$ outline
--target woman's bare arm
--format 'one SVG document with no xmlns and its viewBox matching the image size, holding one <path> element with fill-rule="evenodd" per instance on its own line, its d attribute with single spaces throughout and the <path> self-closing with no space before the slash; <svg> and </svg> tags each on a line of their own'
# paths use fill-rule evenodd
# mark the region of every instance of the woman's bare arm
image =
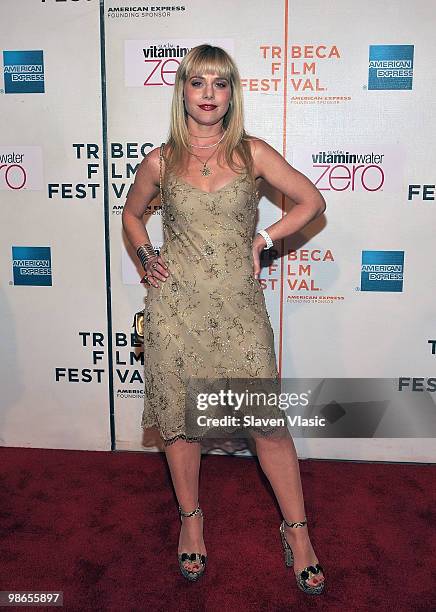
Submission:
<svg viewBox="0 0 436 612">
<path fill-rule="evenodd" d="M 254 159 L 256 175 L 261 177 L 278 190 L 293 201 L 295 205 L 289 213 L 282 219 L 269 227 L 267 231 L 273 241 L 278 240 L 299 231 L 312 220 L 322 214 L 326 208 L 326 203 L 322 195 L 309 178 L 294 168 L 273 148 L 265 142 L 259 139 L 254 141 Z"/>
<path fill-rule="evenodd" d="M 154 149 L 144 157 L 137 170 L 135 175 L 135 179 L 128 192 L 122 215 L 122 225 L 129 241 L 136 251 L 139 246 L 151 242 L 143 222 L 143 216 L 150 202 L 156 197 L 159 192 L 159 149 Z"/>
<path fill-rule="evenodd" d="M 261 139 L 253 139 L 252 148 L 254 163 L 254 170 L 256 178 L 261 177 L 278 190 L 293 201 L 296 205 L 283 218 L 265 229 L 274 242 L 297 232 L 325 211 L 326 205 L 324 198 L 312 182 L 303 174 L 294 168 L 273 148 Z M 260 253 L 266 245 L 264 238 L 257 233 L 253 241 L 253 263 L 255 279 L 259 277 L 260 270 Z"/>
<path fill-rule="evenodd" d="M 159 157 L 160 151 L 158 147 L 149 152 L 144 158 L 137 169 L 134 182 L 129 190 L 122 215 L 122 225 L 128 239 L 136 252 L 139 246 L 146 244 L 151 244 L 151 242 L 143 221 L 143 216 L 149 204 L 159 194 Z M 166 265 L 160 256 L 155 256 L 147 266 L 147 274 L 151 284 L 155 287 L 159 287 L 157 280 L 165 281 L 168 274 Z M 150 268 L 153 263 L 157 263 L 157 268 Z"/>
</svg>

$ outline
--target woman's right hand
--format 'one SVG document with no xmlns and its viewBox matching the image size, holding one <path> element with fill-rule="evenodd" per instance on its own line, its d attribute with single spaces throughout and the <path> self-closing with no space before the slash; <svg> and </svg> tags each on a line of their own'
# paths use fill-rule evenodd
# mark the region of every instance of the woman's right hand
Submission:
<svg viewBox="0 0 436 612">
<path fill-rule="evenodd" d="M 151 285 L 157 288 L 159 287 L 158 280 L 165 282 L 169 275 L 168 266 L 160 256 L 156 256 L 148 260 L 146 267 L 145 274 L 144 278 L 148 279 L 148 283 L 146 282 L 147 285 Z"/>
</svg>

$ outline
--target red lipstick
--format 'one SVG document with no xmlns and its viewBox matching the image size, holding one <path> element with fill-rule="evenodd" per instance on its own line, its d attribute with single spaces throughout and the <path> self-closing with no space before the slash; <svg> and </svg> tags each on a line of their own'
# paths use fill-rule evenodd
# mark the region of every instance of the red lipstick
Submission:
<svg viewBox="0 0 436 612">
<path fill-rule="evenodd" d="M 199 105 L 199 106 L 202 110 L 209 111 L 213 110 L 218 107 L 216 105 L 206 104 L 202 104 L 204 105 Z"/>
</svg>

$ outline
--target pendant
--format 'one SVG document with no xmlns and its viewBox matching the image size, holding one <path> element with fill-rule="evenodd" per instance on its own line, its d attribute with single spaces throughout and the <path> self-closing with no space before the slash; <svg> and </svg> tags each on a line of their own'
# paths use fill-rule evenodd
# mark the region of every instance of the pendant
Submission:
<svg viewBox="0 0 436 612">
<path fill-rule="evenodd" d="M 202 172 L 201 172 L 203 176 L 209 176 L 211 173 L 211 169 L 205 163 L 203 166 Z"/>
</svg>

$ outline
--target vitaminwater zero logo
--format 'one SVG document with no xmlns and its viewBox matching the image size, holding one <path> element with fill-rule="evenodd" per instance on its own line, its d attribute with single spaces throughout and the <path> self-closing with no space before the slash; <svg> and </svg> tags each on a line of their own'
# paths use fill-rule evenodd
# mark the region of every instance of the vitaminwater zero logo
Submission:
<svg viewBox="0 0 436 612">
<path fill-rule="evenodd" d="M 414 45 L 370 45 L 369 50 L 369 62 L 368 85 L 368 90 L 383 90 L 412 89 Z"/>
<path fill-rule="evenodd" d="M 0 190 L 8 190 L 12 192 L 18 192 L 24 190 L 41 190 L 43 187 L 43 165 L 42 148 L 39 146 L 32 146 L 18 145 L 6 146 L 0 145 Z"/>
<path fill-rule="evenodd" d="M 45 93 L 43 54 L 43 50 L 33 50 L 31 51 L 3 51 L 5 93 Z"/>
<path fill-rule="evenodd" d="M 173 86 L 175 81 L 175 74 L 182 59 L 194 45 L 184 45 L 180 40 L 180 44 L 169 42 L 153 42 L 133 40 L 125 40 L 125 85 L 134 87 L 151 86 Z"/>
<path fill-rule="evenodd" d="M 163 40 L 126 40 L 124 49 L 125 67 L 125 87 L 161 86 L 174 86 L 176 72 L 183 58 L 192 48 L 203 43 L 203 39 L 179 39 L 171 41 Z M 232 54 L 234 45 L 232 39 L 215 39 L 207 41 L 213 45 L 219 46 Z"/>
<path fill-rule="evenodd" d="M 315 149 L 314 147 L 305 145 L 294 147 L 292 153 L 293 165 L 300 171 L 307 175 L 321 192 L 325 191 L 344 192 L 361 192 L 378 193 L 386 190 L 390 192 L 396 191 L 401 188 L 401 183 L 403 179 L 405 152 L 400 145 L 387 145 L 373 147 L 364 145 L 357 147 Z"/>
<path fill-rule="evenodd" d="M 361 291 L 402 292 L 403 288 L 404 256 L 404 251 L 362 251 L 361 280 Z"/>
<path fill-rule="evenodd" d="M 14 285 L 25 285 L 52 286 L 51 257 L 51 247 L 34 247 L 12 246 L 13 273 Z"/>
<path fill-rule="evenodd" d="M 382 165 L 383 161 L 383 154 L 357 152 L 355 153 L 339 151 L 337 152 L 327 151 L 320 151 L 312 155 L 313 168 L 318 168 L 317 174 L 318 174 L 315 184 L 319 190 L 350 191 L 360 190 L 365 191 L 378 191 L 383 187 L 384 181 L 384 174 Z"/>
<path fill-rule="evenodd" d="M 304 173 L 309 175 L 317 188 L 321 191 L 334 191 L 339 192 L 348 191 L 364 191 L 375 192 L 383 189 L 385 181 L 384 159 L 385 153 L 376 153 L 370 150 L 366 151 L 321 150 L 315 151 L 306 147 L 295 147 L 293 157 L 294 165 Z"/>
</svg>

